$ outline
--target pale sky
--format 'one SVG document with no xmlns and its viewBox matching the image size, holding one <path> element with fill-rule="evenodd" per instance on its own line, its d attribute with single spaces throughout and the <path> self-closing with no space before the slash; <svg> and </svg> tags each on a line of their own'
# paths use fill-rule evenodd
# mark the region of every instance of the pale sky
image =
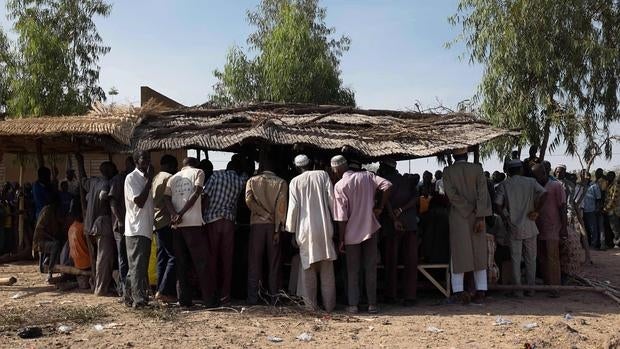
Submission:
<svg viewBox="0 0 620 349">
<path fill-rule="evenodd" d="M 337 29 L 337 33 L 348 35 L 352 41 L 351 49 L 343 57 L 341 65 L 343 83 L 355 91 L 358 107 L 366 108 L 403 109 L 412 107 L 417 100 L 423 108 L 443 105 L 454 108 L 458 102 L 473 97 L 482 72 L 481 68 L 458 58 L 463 52 L 463 46 L 446 49 L 444 44 L 457 36 L 459 30 L 448 23 L 447 18 L 455 12 L 457 0 L 324 0 L 320 3 L 327 8 L 327 23 Z M 246 11 L 257 6 L 259 0 L 116 0 L 110 17 L 97 19 L 98 30 L 111 51 L 101 61 L 101 86 L 107 91 L 114 86 L 120 91 L 113 101 L 119 103 L 139 103 L 139 86 L 146 85 L 186 105 L 200 104 L 207 100 L 215 81 L 212 71 L 223 66 L 227 50 L 235 44 L 244 46 L 248 34 L 253 30 L 246 21 Z M 434 158 L 412 160 L 412 173 L 439 168 Z M 566 163 L 570 169 L 578 167 L 578 160 L 565 157 L 561 149 L 547 156 L 552 163 Z M 226 155 L 210 155 L 216 168 L 225 167 Z M 498 161 L 492 159 L 485 162 L 485 167 L 491 171 L 501 167 Z M 615 158 L 611 163 L 599 160 L 593 166 L 607 168 L 617 165 Z M 0 5 L 0 22 L 6 29 L 5 8 Z M 409 162 L 401 162 L 398 167 L 406 173 L 409 169 Z M 620 134 L 620 127 L 614 125 L 615 132 Z M 620 156 L 620 147 L 614 151 Z"/>
</svg>

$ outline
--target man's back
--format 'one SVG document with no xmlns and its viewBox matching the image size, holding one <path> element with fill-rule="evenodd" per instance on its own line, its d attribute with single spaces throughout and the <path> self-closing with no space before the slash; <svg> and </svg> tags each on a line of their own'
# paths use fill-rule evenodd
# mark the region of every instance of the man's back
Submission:
<svg viewBox="0 0 620 349">
<path fill-rule="evenodd" d="M 196 187 L 201 188 L 204 184 L 204 172 L 199 169 L 187 166 L 182 169 L 167 180 L 165 193 L 171 197 L 172 204 L 177 212 L 183 209 L 187 201 L 189 201 L 192 195 L 195 191 Z M 185 214 L 177 227 L 201 226 L 204 224 L 202 214 L 202 205 L 201 200 L 196 200 L 191 208 Z"/>
<path fill-rule="evenodd" d="M 457 161 L 452 165 L 444 169 L 444 186 L 446 193 L 452 204 L 452 208 L 456 210 L 462 217 L 467 217 L 474 213 L 478 217 L 483 217 L 491 215 L 491 206 L 488 191 L 487 181 L 483 174 L 482 167 L 478 164 L 469 163 L 464 161 Z"/>
<path fill-rule="evenodd" d="M 391 187 L 391 183 L 383 178 L 367 171 L 348 171 L 343 174 L 342 179 L 336 183 L 334 190 L 336 202 L 334 208 L 334 219 L 337 221 L 347 221 L 347 229 L 345 233 L 345 244 L 358 244 L 371 237 L 371 235 L 379 229 L 380 225 L 373 212 L 375 204 L 374 198 L 377 188 L 384 189 Z"/>
<path fill-rule="evenodd" d="M 85 230 L 88 234 L 92 233 L 93 226 L 96 219 L 103 216 L 110 216 L 111 212 L 109 203 L 107 199 L 107 195 L 103 196 L 100 194 L 103 192 L 109 192 L 110 185 L 110 181 L 102 177 L 92 177 L 85 180 L 85 185 L 84 187 L 87 192 L 86 198 L 87 204 L 86 209 L 86 213 L 84 217 L 84 222 Z"/>
<path fill-rule="evenodd" d="M 301 229 L 300 233 L 311 233 L 315 231 L 326 231 L 333 234 L 333 227 L 331 222 L 331 218 L 333 201 L 333 191 L 329 176 L 325 171 L 318 170 L 316 171 L 307 171 L 299 175 L 292 179 L 290 184 L 289 207 L 295 211 L 289 212 L 289 219 L 287 221 L 287 231 L 296 232 Z"/>
<path fill-rule="evenodd" d="M 544 188 L 547 192 L 547 197 L 539 213 L 539 216 L 536 222 L 540 233 L 539 240 L 559 240 L 562 223 L 560 210 L 562 206 L 566 204 L 566 193 L 561 183 L 562 182 L 549 180 L 546 184 Z"/>
<path fill-rule="evenodd" d="M 251 211 L 251 224 L 268 223 L 274 223 L 277 219 L 279 224 L 286 212 L 286 204 L 287 186 L 286 181 L 269 171 L 264 172 L 249 179 L 246 186 L 246 201 Z"/>
<path fill-rule="evenodd" d="M 508 208 L 511 223 L 517 230 L 510 232 L 512 239 L 526 239 L 538 235 L 538 230 L 534 221 L 528 219 L 528 213 L 535 211 L 535 201 L 546 190 L 532 178 L 516 175 L 507 179 L 498 186 L 496 194 L 496 203 L 504 206 Z"/>
<path fill-rule="evenodd" d="M 329 176 L 325 171 L 318 170 L 304 172 L 291 180 L 289 188 L 289 207 L 286 222 L 286 230 L 296 234 L 296 240 L 300 247 L 300 253 L 302 264 L 306 270 L 313 263 L 327 259 L 332 260 L 336 259 L 336 254 L 332 239 L 333 235 L 332 211 L 333 199 L 333 187 Z"/>
<path fill-rule="evenodd" d="M 236 213 L 239 196 L 244 187 L 244 179 L 233 170 L 222 170 L 215 171 L 206 183 L 204 191 L 208 198 L 208 207 L 206 211 L 204 219 L 206 223 L 211 223 L 221 218 L 225 218 L 234 222 L 236 217 Z"/>
</svg>

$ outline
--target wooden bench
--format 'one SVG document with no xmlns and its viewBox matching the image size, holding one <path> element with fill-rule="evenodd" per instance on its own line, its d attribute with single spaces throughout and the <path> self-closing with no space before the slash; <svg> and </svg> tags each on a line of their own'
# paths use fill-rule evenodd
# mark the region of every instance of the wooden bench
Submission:
<svg viewBox="0 0 620 349">
<path fill-rule="evenodd" d="M 450 271 L 449 264 L 418 264 L 418 269 L 435 287 L 447 297 L 450 297 L 451 292 L 450 275 Z M 445 274 L 446 278 L 445 283 L 446 284 L 445 288 L 429 273 L 427 269 L 445 269 Z"/>
</svg>

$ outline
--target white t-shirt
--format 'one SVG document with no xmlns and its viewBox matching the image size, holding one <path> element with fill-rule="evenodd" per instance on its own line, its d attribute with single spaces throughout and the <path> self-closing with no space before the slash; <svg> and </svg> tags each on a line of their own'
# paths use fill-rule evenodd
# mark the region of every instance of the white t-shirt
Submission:
<svg viewBox="0 0 620 349">
<path fill-rule="evenodd" d="M 202 170 L 190 167 L 184 167 L 181 171 L 170 177 L 167 182 L 165 191 L 165 195 L 170 196 L 172 204 L 177 212 L 183 209 L 183 208 L 194 192 L 196 187 L 203 188 L 205 175 Z M 184 214 L 180 223 L 174 227 L 194 227 L 204 225 L 201 201 L 200 196 L 191 208 Z"/>
<path fill-rule="evenodd" d="M 147 178 L 137 169 L 126 176 L 124 187 L 125 204 L 126 208 L 125 223 L 125 236 L 143 236 L 151 239 L 153 234 L 154 214 L 154 208 L 152 195 L 148 195 L 144 205 L 141 209 L 135 204 L 134 199 L 141 194 L 147 182 Z"/>
</svg>

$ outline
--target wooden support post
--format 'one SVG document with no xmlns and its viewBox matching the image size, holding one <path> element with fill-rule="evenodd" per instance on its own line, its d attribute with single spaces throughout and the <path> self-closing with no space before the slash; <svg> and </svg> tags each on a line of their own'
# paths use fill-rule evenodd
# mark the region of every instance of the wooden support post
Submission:
<svg viewBox="0 0 620 349">
<path fill-rule="evenodd" d="M 480 149 L 479 145 L 475 145 L 473 150 L 474 156 L 474 163 L 479 164 L 480 164 Z"/>
<path fill-rule="evenodd" d="M 85 195 L 86 195 L 84 187 L 85 181 L 86 183 L 84 160 L 83 156 L 76 156 L 77 167 L 78 169 L 78 174 L 79 192 L 82 211 L 83 218 L 86 213 L 87 205 Z M 91 239 L 90 232 L 85 232 L 86 236 L 87 245 L 89 252 L 91 263 L 91 267 L 93 271 L 92 279 L 94 279 L 96 272 L 96 246 Z M 78 146 L 77 153 L 81 154 L 81 145 L 78 140 Z"/>
<path fill-rule="evenodd" d="M 24 172 L 24 154 L 18 154 L 19 164 L 20 162 L 19 175 L 19 185 L 20 187 L 18 199 L 18 250 L 24 248 L 24 232 L 25 224 L 24 219 L 25 215 L 24 210 L 25 206 L 24 205 L 25 198 L 23 178 Z"/>
<path fill-rule="evenodd" d="M 44 167 L 45 165 L 44 157 L 42 147 L 43 149 L 43 142 L 41 138 L 37 138 L 39 139 L 36 139 L 36 149 L 37 163 L 39 168 Z"/>
</svg>

